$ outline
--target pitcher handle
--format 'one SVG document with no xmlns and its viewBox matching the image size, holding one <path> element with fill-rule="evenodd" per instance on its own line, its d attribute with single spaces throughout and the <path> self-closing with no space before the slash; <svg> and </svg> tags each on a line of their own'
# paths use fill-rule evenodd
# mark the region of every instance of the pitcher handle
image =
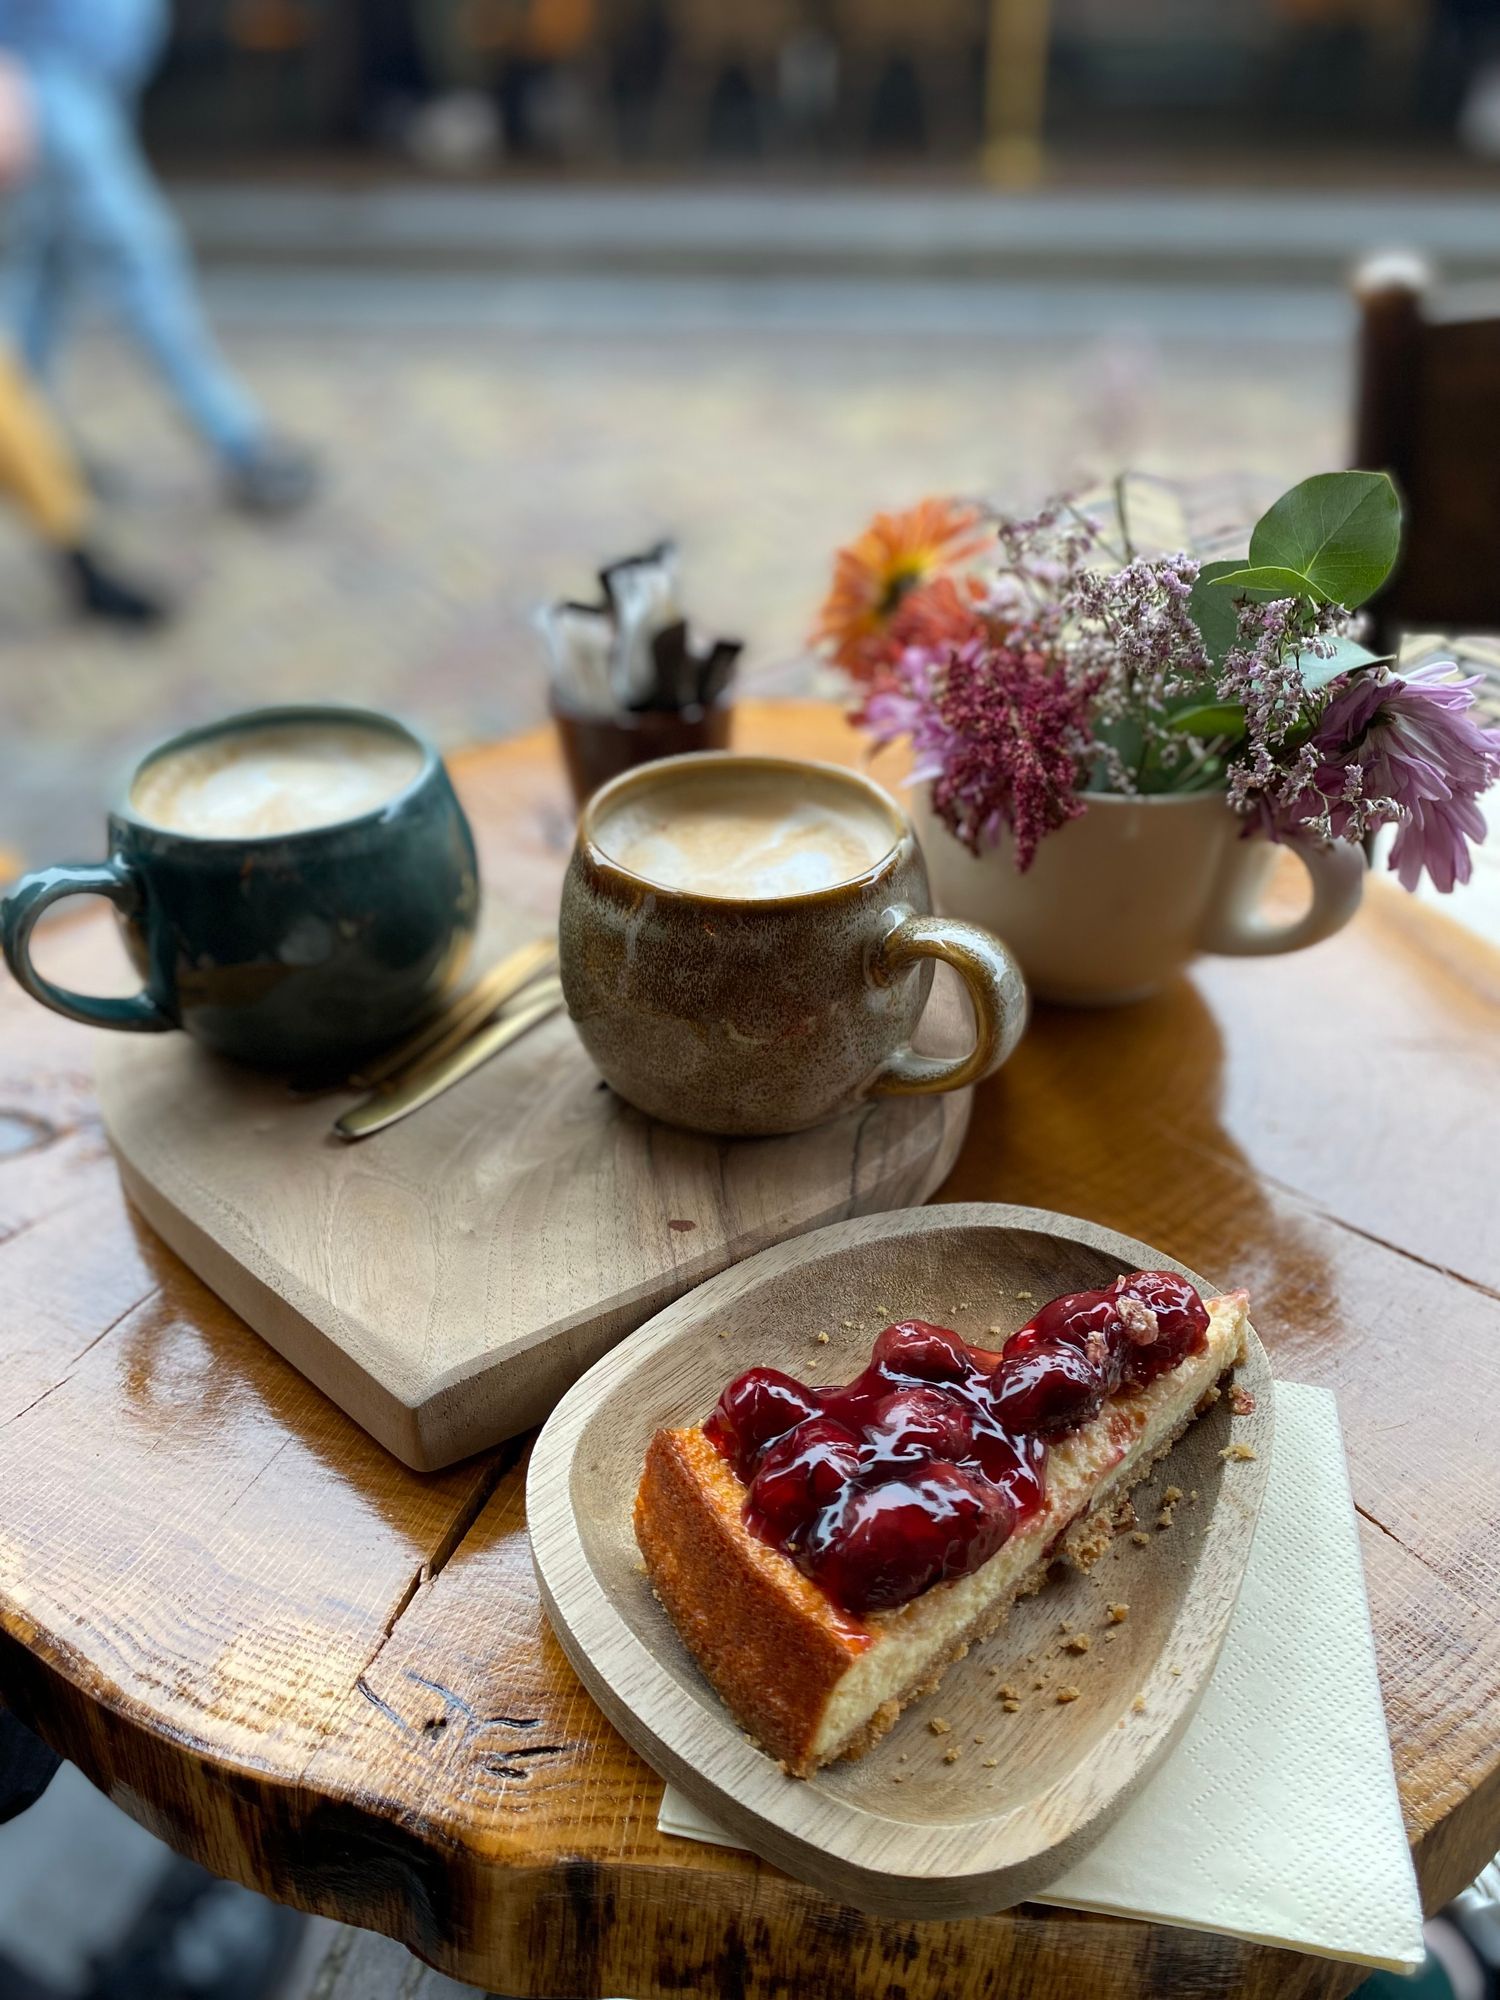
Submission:
<svg viewBox="0 0 1500 2000">
<path fill-rule="evenodd" d="M 1302 916 L 1283 924 L 1266 923 L 1258 914 L 1255 899 L 1229 897 L 1210 918 L 1198 945 L 1208 953 L 1238 956 L 1270 955 L 1299 951 L 1325 940 L 1343 927 L 1357 911 L 1362 895 L 1367 866 L 1362 850 L 1347 842 L 1311 843 L 1293 842 L 1286 844 L 1308 872 L 1312 888 L 1312 904 Z"/>
</svg>

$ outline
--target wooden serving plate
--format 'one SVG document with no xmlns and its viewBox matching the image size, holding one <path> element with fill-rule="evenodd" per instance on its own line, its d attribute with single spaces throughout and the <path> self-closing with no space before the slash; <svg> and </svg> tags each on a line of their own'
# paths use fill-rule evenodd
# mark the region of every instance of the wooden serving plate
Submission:
<svg viewBox="0 0 1500 2000">
<path fill-rule="evenodd" d="M 590 1692 L 631 1745 L 749 1849 L 841 1901 L 886 1918 L 978 1916 L 1008 1907 L 1045 1887 L 1100 1836 L 1178 1738 L 1211 1674 L 1239 1590 L 1266 1480 L 1274 1417 L 1269 1363 L 1254 1333 L 1238 1380 L 1254 1394 L 1254 1413 L 1238 1418 L 1223 1397 L 1135 1493 L 1148 1545 L 1121 1534 L 1087 1576 L 1068 1570 L 1013 1610 L 999 1632 L 948 1671 L 938 1693 L 914 1704 L 869 1756 L 796 1781 L 748 1742 L 701 1675 L 647 1584 L 630 1515 L 646 1444 L 657 1425 L 700 1422 L 731 1375 L 756 1362 L 832 1384 L 863 1367 L 875 1332 L 891 1317 L 927 1316 L 989 1347 L 1025 1322 L 1036 1302 L 1140 1268 L 1177 1268 L 1208 1294 L 1218 1289 L 1145 1244 L 1076 1220 L 1029 1208 L 963 1204 L 846 1222 L 767 1250 L 680 1299 L 593 1368 L 560 1403 L 534 1448 L 526 1509 L 541 1594 L 563 1648 Z M 1156 1530 L 1152 1497 L 1169 1483 L 1185 1489 L 1170 1529 Z M 1063 1650 L 1063 1621 L 1092 1640 L 1086 1654 Z M 1220 1455 L 1231 1440 L 1251 1446 L 1255 1458 L 1227 1463 Z M 1017 1713 L 1000 1707 L 1001 1685 L 1021 1691 Z M 1127 1620 L 1111 1626 L 1104 1607 L 1128 1602 Z M 1066 1683 L 1080 1696 L 1063 1706 L 1054 1691 Z"/>
<path fill-rule="evenodd" d="M 281 1353 L 394 1454 L 418 1470 L 440 1468 L 540 1422 L 566 1388 L 620 1338 L 693 1285 L 767 1245 L 834 1220 L 924 1202 L 949 1173 L 967 1127 L 972 1092 L 878 1099 L 827 1126 L 785 1138 L 729 1141 L 693 1135 L 643 1118 L 604 1087 L 565 1016 L 559 1014 L 422 1110 L 357 1145 L 335 1139 L 330 1126 L 356 1092 L 295 1099 L 282 1083 L 212 1057 L 183 1035 L 97 1037 L 98 1099 L 130 1199 L 185 1262 Z M 955 982 L 939 977 L 918 1038 L 921 1047 L 945 1054 L 969 1045 L 969 1014 Z M 537 919 L 489 908 L 480 957 L 493 959 L 539 933 Z"/>
</svg>

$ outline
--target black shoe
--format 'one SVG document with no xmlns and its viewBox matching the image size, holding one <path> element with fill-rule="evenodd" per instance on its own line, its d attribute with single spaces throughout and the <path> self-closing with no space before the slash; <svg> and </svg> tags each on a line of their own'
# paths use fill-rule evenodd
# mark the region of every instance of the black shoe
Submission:
<svg viewBox="0 0 1500 2000">
<path fill-rule="evenodd" d="M 289 440 L 268 437 L 256 443 L 230 466 L 227 477 L 227 492 L 232 503 L 246 513 L 266 517 L 285 516 L 302 508 L 313 499 L 321 486 L 321 470 L 315 453 Z"/>
<path fill-rule="evenodd" d="M 160 624 L 170 615 L 169 606 L 162 598 L 106 567 L 92 550 L 82 547 L 66 552 L 63 561 L 64 580 L 80 616 L 143 629 Z"/>
</svg>

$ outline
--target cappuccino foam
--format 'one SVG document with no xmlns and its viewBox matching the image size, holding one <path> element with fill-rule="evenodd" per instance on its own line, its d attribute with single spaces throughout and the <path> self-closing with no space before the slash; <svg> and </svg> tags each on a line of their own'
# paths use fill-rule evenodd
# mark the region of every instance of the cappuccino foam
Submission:
<svg viewBox="0 0 1500 2000">
<path fill-rule="evenodd" d="M 356 722 L 306 722 L 267 724 L 201 740 L 154 758 L 137 776 L 129 799 L 138 816 L 165 830 L 212 839 L 280 836 L 334 824 L 372 812 L 405 788 L 422 769 L 423 753 L 417 744 L 394 732 Z"/>
<path fill-rule="evenodd" d="M 631 872 L 665 888 L 725 898 L 769 901 L 823 890 L 864 875 L 888 854 L 896 841 L 892 826 L 875 802 L 832 780 L 808 782 L 762 770 L 739 771 L 721 766 L 626 796 L 596 831 L 599 844 L 608 857 Z"/>
</svg>

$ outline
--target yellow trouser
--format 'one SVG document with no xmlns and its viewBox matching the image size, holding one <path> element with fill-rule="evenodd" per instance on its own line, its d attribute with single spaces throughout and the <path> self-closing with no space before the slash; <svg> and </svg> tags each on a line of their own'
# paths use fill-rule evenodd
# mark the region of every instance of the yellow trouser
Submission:
<svg viewBox="0 0 1500 2000">
<path fill-rule="evenodd" d="M 18 361 L 0 348 L 0 490 L 9 494 L 44 539 L 62 548 L 80 544 L 90 507 L 88 492 L 70 450 L 39 393 L 33 389 Z"/>
</svg>

